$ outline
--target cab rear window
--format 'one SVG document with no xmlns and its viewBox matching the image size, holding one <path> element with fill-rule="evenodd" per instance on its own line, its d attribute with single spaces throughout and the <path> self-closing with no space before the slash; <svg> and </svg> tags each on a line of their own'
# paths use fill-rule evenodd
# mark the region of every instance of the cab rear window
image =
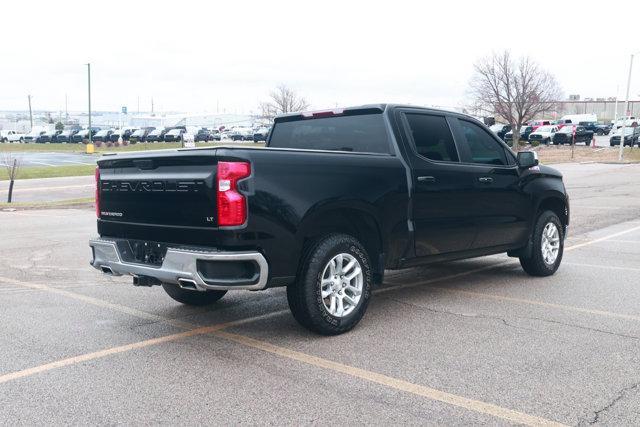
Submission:
<svg viewBox="0 0 640 427">
<path fill-rule="evenodd" d="M 279 122 L 275 123 L 269 143 L 269 147 L 359 152 L 370 153 L 391 153 L 390 145 L 382 114 L 375 114 L 352 115 L 306 119 Z"/>
</svg>

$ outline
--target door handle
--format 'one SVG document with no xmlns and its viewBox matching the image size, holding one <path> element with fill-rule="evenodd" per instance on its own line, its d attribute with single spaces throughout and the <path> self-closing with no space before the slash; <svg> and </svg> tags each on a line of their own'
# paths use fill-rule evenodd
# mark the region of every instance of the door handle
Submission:
<svg viewBox="0 0 640 427">
<path fill-rule="evenodd" d="M 481 177 L 477 180 L 481 183 L 489 184 L 493 182 L 493 178 L 489 177 Z"/>
<path fill-rule="evenodd" d="M 427 183 L 434 183 L 436 182 L 436 178 L 432 176 L 419 176 L 417 179 L 418 182 Z"/>
</svg>

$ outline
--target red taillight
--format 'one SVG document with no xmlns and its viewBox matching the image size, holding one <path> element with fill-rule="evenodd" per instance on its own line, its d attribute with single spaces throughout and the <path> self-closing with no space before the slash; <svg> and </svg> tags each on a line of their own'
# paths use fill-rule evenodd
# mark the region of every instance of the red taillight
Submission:
<svg viewBox="0 0 640 427">
<path fill-rule="evenodd" d="M 96 185 L 95 190 L 95 199 L 96 215 L 99 219 L 100 217 L 100 172 L 99 167 L 96 167 L 95 172 L 95 181 Z"/>
<path fill-rule="evenodd" d="M 247 218 L 247 212 L 246 197 L 237 191 L 237 182 L 241 179 L 248 177 L 251 172 L 249 163 L 243 162 L 219 162 L 217 172 L 217 202 L 218 226 L 238 226 L 244 224 Z"/>
</svg>

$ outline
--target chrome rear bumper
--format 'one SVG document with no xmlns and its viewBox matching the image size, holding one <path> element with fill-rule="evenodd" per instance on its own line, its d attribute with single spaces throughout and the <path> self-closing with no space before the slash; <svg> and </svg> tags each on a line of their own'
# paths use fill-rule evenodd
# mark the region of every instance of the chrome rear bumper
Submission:
<svg viewBox="0 0 640 427">
<path fill-rule="evenodd" d="M 90 240 L 89 245 L 92 249 L 93 255 L 91 265 L 104 273 L 117 276 L 128 275 L 135 277 L 151 277 L 157 279 L 161 282 L 175 284 L 185 288 L 203 291 L 210 290 L 232 290 L 236 289 L 259 290 L 266 288 L 268 276 L 268 263 L 262 254 L 258 252 L 229 252 L 207 251 L 183 248 L 168 248 L 161 266 L 155 266 L 123 261 L 115 240 L 98 238 Z M 256 282 L 249 285 L 232 285 L 226 286 L 207 284 L 198 271 L 197 260 L 208 261 L 220 261 L 224 262 L 251 261 L 256 263 L 259 275 Z"/>
</svg>

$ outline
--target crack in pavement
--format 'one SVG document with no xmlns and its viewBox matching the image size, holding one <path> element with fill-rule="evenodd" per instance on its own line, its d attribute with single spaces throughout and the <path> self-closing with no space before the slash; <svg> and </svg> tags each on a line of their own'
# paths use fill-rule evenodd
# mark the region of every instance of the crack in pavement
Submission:
<svg viewBox="0 0 640 427">
<path fill-rule="evenodd" d="M 578 425 L 587 425 L 593 425 L 601 422 L 601 415 L 608 411 L 630 394 L 636 390 L 640 390 L 640 382 L 637 382 L 620 390 L 612 400 L 607 404 L 601 408 L 595 411 L 593 416 L 591 419 L 584 422 L 580 422 Z"/>
<path fill-rule="evenodd" d="M 525 317 L 517 316 L 515 317 L 526 319 L 535 320 L 543 322 L 552 323 L 574 328 L 596 332 L 615 336 L 629 339 L 640 340 L 639 336 L 630 335 L 618 333 L 601 329 L 584 326 L 571 323 L 567 323 L 560 321 L 548 319 L 539 318 L 535 317 Z"/>
<path fill-rule="evenodd" d="M 516 329 L 519 329 L 537 332 L 542 332 L 538 330 L 515 325 L 510 323 L 505 319 L 501 317 L 485 315 L 477 313 L 468 314 L 444 310 L 440 310 L 430 307 L 423 306 L 408 302 L 389 297 L 382 297 L 382 298 L 415 308 L 421 309 L 440 314 L 445 314 L 452 315 L 460 317 L 469 318 L 481 318 L 493 320 L 497 320 L 501 322 L 506 326 Z"/>
<path fill-rule="evenodd" d="M 515 328 L 537 332 L 544 333 L 545 331 L 538 329 L 521 326 L 517 326 L 508 322 L 505 318 L 497 316 L 492 316 L 478 313 L 468 314 L 445 310 L 441 310 L 404 301 L 395 298 L 387 297 L 381 297 L 389 300 L 416 308 L 422 309 L 436 313 L 445 314 L 469 318 L 481 318 L 497 320 L 501 321 L 504 325 Z M 629 335 L 606 330 L 579 325 L 571 323 L 567 323 L 560 321 L 535 317 L 523 316 L 514 315 L 514 318 L 527 320 L 531 320 L 556 324 L 568 327 L 595 332 L 611 335 L 618 337 L 636 340 L 640 340 L 640 336 Z"/>
</svg>

